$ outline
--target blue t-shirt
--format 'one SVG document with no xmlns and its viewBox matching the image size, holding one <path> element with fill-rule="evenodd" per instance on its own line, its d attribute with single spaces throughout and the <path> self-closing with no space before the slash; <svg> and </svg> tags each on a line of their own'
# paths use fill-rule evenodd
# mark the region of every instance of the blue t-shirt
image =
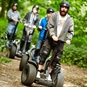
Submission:
<svg viewBox="0 0 87 87">
<path fill-rule="evenodd" d="M 39 26 L 42 26 L 42 30 L 40 32 L 39 36 L 39 40 L 44 40 L 48 37 L 46 35 L 47 31 L 46 26 L 48 22 L 48 21 L 47 17 L 45 17 L 41 19 Z"/>
</svg>

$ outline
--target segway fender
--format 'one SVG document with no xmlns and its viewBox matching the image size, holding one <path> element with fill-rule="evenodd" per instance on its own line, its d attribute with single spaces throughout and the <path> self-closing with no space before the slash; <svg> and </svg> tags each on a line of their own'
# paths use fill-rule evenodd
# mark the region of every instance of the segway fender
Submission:
<svg viewBox="0 0 87 87">
<path fill-rule="evenodd" d="M 34 61 L 30 60 L 28 60 L 28 64 L 29 63 L 33 65 L 37 68 L 38 68 L 38 64 Z"/>
<path fill-rule="evenodd" d="M 13 43 L 17 48 L 17 43 L 18 45 L 20 41 L 18 40 L 14 40 Z"/>
<path fill-rule="evenodd" d="M 13 43 L 14 46 L 17 47 L 16 43 Z"/>
</svg>

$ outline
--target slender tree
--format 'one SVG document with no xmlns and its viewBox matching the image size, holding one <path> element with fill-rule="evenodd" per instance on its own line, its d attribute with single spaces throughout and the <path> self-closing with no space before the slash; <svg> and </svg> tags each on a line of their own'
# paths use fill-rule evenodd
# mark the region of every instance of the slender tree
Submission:
<svg viewBox="0 0 87 87">
<path fill-rule="evenodd" d="M 6 1 L 8 0 L 1 0 L 1 7 L 0 18 L 4 18 L 5 16 L 6 5 Z"/>
<path fill-rule="evenodd" d="M 10 9 L 12 2 L 12 0 L 8 0 L 8 4 L 7 11 Z"/>
</svg>

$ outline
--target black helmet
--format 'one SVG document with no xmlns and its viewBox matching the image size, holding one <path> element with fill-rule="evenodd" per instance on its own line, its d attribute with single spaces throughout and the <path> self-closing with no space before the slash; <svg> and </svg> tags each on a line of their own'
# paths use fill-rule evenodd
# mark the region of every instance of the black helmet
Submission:
<svg viewBox="0 0 87 87">
<path fill-rule="evenodd" d="M 38 10 L 39 10 L 39 6 L 38 5 L 34 5 L 32 9 L 35 8 Z"/>
<path fill-rule="evenodd" d="M 15 6 L 18 7 L 18 5 L 19 4 L 15 3 L 11 6 Z"/>
<path fill-rule="evenodd" d="M 64 6 L 68 8 L 69 10 L 70 6 L 69 2 L 65 1 L 64 1 L 60 3 L 60 7 L 63 7 Z"/>
<path fill-rule="evenodd" d="M 51 13 L 50 12 L 54 13 L 54 9 L 52 8 L 48 8 L 47 11 L 47 13 Z"/>
</svg>

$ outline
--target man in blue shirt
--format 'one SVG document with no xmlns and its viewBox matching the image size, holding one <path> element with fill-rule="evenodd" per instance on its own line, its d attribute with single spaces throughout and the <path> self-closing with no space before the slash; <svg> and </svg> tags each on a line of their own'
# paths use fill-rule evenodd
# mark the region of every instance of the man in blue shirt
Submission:
<svg viewBox="0 0 87 87">
<path fill-rule="evenodd" d="M 47 12 L 47 16 L 45 17 L 40 20 L 39 28 L 38 28 L 40 31 L 39 37 L 37 42 L 35 51 L 33 59 L 35 61 L 37 61 L 37 58 L 39 54 L 39 51 L 43 43 L 43 42 L 47 37 L 47 30 L 46 26 L 51 15 L 54 11 L 54 9 L 50 8 L 48 8 L 46 14 Z"/>
</svg>

